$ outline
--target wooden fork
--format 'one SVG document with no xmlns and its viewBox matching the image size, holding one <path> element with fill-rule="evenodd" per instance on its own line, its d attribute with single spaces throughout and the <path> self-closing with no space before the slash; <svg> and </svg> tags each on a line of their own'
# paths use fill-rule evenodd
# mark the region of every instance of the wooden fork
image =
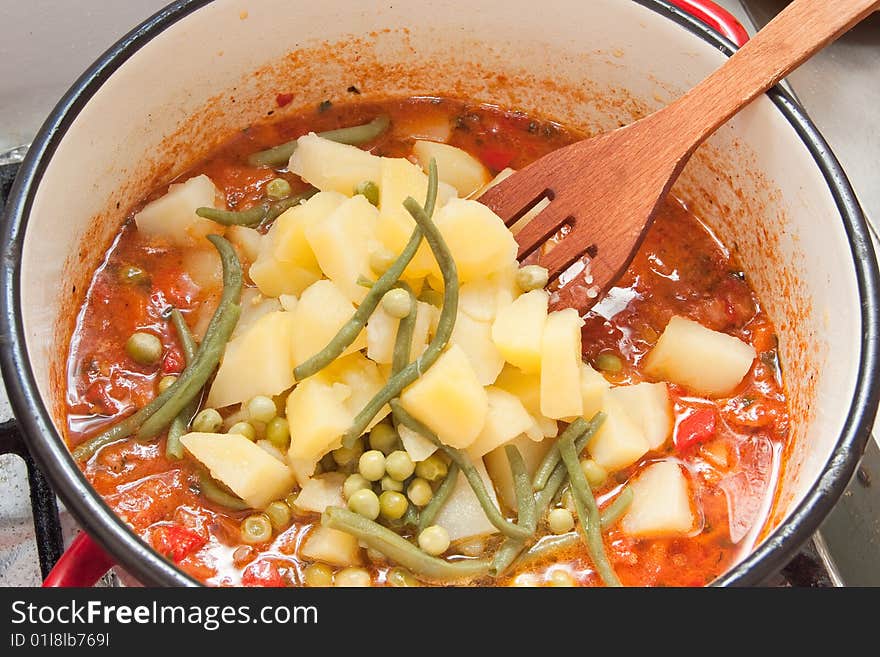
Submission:
<svg viewBox="0 0 880 657">
<path fill-rule="evenodd" d="M 630 264 L 666 194 L 696 148 L 722 124 L 810 57 L 880 7 L 879 0 L 795 0 L 721 67 L 692 90 L 668 106 L 626 127 L 561 148 L 539 159 L 485 192 L 478 200 L 492 209 L 510 226 L 544 198 L 551 202 L 517 233 L 520 261 L 538 249 L 566 224 L 570 232 L 538 259 L 554 280 L 577 260 L 588 253 L 595 303 Z"/>
</svg>

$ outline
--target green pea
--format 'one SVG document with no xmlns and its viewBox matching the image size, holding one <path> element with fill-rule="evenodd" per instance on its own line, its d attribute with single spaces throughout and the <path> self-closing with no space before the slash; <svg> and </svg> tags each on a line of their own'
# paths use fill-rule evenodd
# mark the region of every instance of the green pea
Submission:
<svg viewBox="0 0 880 657">
<path fill-rule="evenodd" d="M 371 490 L 371 483 L 361 475 L 357 473 L 354 473 L 346 478 L 343 484 L 343 495 L 346 500 L 350 499 L 358 490 Z"/>
<path fill-rule="evenodd" d="M 380 483 L 382 491 L 386 491 L 403 492 L 404 487 L 403 483 L 387 475 L 382 478 Z"/>
<path fill-rule="evenodd" d="M 134 332 L 125 343 L 125 351 L 133 360 L 142 365 L 152 365 L 156 363 L 161 359 L 163 352 L 163 347 L 161 342 L 157 336 L 144 332 Z"/>
<path fill-rule="evenodd" d="M 295 510 L 296 503 L 298 496 L 298 492 L 292 492 L 286 496 L 284 501 L 292 511 Z"/>
<path fill-rule="evenodd" d="M 175 382 L 176 382 L 178 377 L 173 375 L 168 375 L 162 377 L 159 381 L 157 388 L 159 394 L 163 393 L 163 392 Z"/>
<path fill-rule="evenodd" d="M 401 319 L 409 315 L 412 309 L 412 304 L 409 292 L 400 288 L 393 288 L 383 295 L 381 303 L 384 310 L 390 315 L 395 318 Z"/>
<path fill-rule="evenodd" d="M 422 550 L 428 554 L 435 556 L 441 555 L 449 548 L 450 540 L 448 533 L 443 527 L 437 525 L 433 525 L 426 528 L 419 533 L 418 538 L 418 543 Z"/>
<path fill-rule="evenodd" d="M 358 459 L 364 453 L 363 442 L 360 438 L 359 438 L 351 448 L 341 447 L 331 452 L 333 461 L 340 466 L 344 466 Z"/>
<path fill-rule="evenodd" d="M 289 197 L 293 191 L 290 184 L 285 178 L 275 178 L 268 183 L 265 188 L 265 191 L 268 197 L 275 199 L 280 199 Z"/>
<path fill-rule="evenodd" d="M 379 497 L 380 508 L 380 512 L 383 517 L 390 520 L 396 520 L 402 517 L 406 512 L 409 505 L 407 499 L 402 493 L 393 491 L 383 491 Z"/>
<path fill-rule="evenodd" d="M 267 439 L 275 446 L 283 450 L 289 446 L 290 440 L 290 432 L 288 422 L 286 418 L 276 417 L 268 422 L 265 433 Z"/>
<path fill-rule="evenodd" d="M 265 515 L 269 518 L 272 526 L 275 530 L 279 530 L 285 527 L 290 523 L 291 517 L 291 511 L 289 506 L 283 501 L 276 501 L 269 504 L 264 511 Z"/>
<path fill-rule="evenodd" d="M 135 265 L 129 264 L 121 267 L 118 272 L 118 278 L 123 283 L 131 285 L 141 285 L 149 283 L 150 277 L 148 273 L 143 269 Z"/>
<path fill-rule="evenodd" d="M 372 583 L 371 577 L 368 571 L 362 568 L 352 568 L 344 568 L 335 574 L 333 582 L 335 587 L 370 587 Z"/>
<path fill-rule="evenodd" d="M 420 478 L 414 478 L 407 489 L 407 496 L 412 503 L 418 507 L 424 507 L 429 503 L 433 496 L 433 491 L 427 480 Z"/>
<path fill-rule="evenodd" d="M 304 584 L 308 587 L 328 587 L 333 585 L 333 570 L 327 565 L 319 563 L 314 563 L 304 568 L 303 573 Z"/>
<path fill-rule="evenodd" d="M 601 466 L 592 459 L 582 459 L 580 465 L 585 477 L 592 488 L 597 488 L 604 484 L 608 476 L 608 472 Z"/>
<path fill-rule="evenodd" d="M 445 461 L 436 453 L 426 459 L 417 463 L 415 467 L 415 475 L 430 482 L 434 482 L 446 477 L 448 471 L 448 467 Z"/>
<path fill-rule="evenodd" d="M 358 462 L 358 470 L 363 477 L 370 481 L 379 481 L 385 475 L 386 461 L 385 456 L 379 450 L 370 450 L 361 455 Z"/>
<path fill-rule="evenodd" d="M 611 373 L 616 373 L 621 371 L 623 364 L 620 357 L 610 352 L 603 352 L 597 356 L 594 362 L 595 365 L 598 370 Z"/>
<path fill-rule="evenodd" d="M 412 475 L 416 466 L 406 451 L 398 450 L 388 455 L 385 461 L 384 467 L 387 474 L 398 481 L 404 481 Z"/>
<path fill-rule="evenodd" d="M 548 585 L 552 587 L 574 587 L 576 583 L 573 577 L 567 572 L 561 569 L 555 569 L 551 571 L 547 580 Z"/>
<path fill-rule="evenodd" d="M 240 421 L 232 425 L 227 432 L 229 434 L 239 434 L 252 441 L 256 441 L 256 431 L 253 425 L 248 422 Z"/>
<path fill-rule="evenodd" d="M 380 195 L 380 191 L 378 185 L 372 181 L 367 180 L 359 183 L 355 188 L 355 195 L 363 195 L 372 205 L 377 206 L 379 205 Z"/>
<path fill-rule="evenodd" d="M 196 415 L 192 423 L 192 429 L 194 432 L 213 433 L 222 427 L 223 419 L 219 412 L 212 408 L 205 408 Z"/>
<path fill-rule="evenodd" d="M 244 542 L 250 544 L 256 544 L 268 542 L 272 537 L 272 525 L 268 516 L 261 513 L 249 516 L 244 519 L 241 524 L 241 537 Z"/>
<path fill-rule="evenodd" d="M 373 272 L 380 275 L 385 273 L 397 259 L 397 255 L 389 250 L 381 247 L 376 250 L 371 252 L 369 258 L 369 265 Z"/>
<path fill-rule="evenodd" d="M 381 451 L 384 454 L 389 454 L 399 445 L 399 436 L 391 424 L 381 422 L 373 427 L 369 435 L 369 444 L 372 449 Z"/>
<path fill-rule="evenodd" d="M 379 516 L 380 510 L 380 504 L 378 496 L 371 489 L 362 489 L 353 493 L 349 498 L 347 504 L 350 510 L 371 520 L 375 520 Z"/>
<path fill-rule="evenodd" d="M 271 421 L 276 415 L 276 407 L 274 402 L 269 396 L 259 395 L 249 400 L 246 407 L 250 419 L 260 422 L 267 423 Z"/>
<path fill-rule="evenodd" d="M 399 567 L 394 567 L 387 572 L 386 579 L 387 583 L 391 586 L 396 587 L 420 587 L 421 583 L 407 570 Z"/>
<path fill-rule="evenodd" d="M 563 534 L 571 531 L 574 527 L 574 519 L 572 514 L 567 508 L 558 508 L 550 511 L 548 515 L 548 524 L 551 531 L 555 534 Z"/>
<path fill-rule="evenodd" d="M 547 268 L 536 265 L 528 265 L 521 268 L 517 271 L 515 279 L 518 286 L 523 292 L 527 292 L 538 289 L 543 289 L 548 283 L 549 277 Z"/>
</svg>

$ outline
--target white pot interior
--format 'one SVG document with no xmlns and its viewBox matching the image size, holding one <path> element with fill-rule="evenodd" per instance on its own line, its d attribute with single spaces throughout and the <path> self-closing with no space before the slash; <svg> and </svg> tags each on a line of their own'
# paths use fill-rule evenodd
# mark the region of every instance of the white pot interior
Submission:
<svg viewBox="0 0 880 657">
<path fill-rule="evenodd" d="M 65 355 L 75 313 L 92 272 L 130 207 L 150 189 L 166 181 L 228 134 L 258 120 L 330 99 L 343 100 L 350 85 L 356 85 L 366 98 L 388 95 L 449 95 L 472 98 L 549 117 L 596 133 L 626 123 L 682 93 L 725 61 L 720 52 L 674 22 L 634 2 L 615 0 L 548 0 L 540 6 L 540 25 L 535 21 L 535 5 L 524 0 L 485 0 L 477 4 L 453 0 L 420 0 L 376 6 L 342 0 L 297 4 L 284 0 L 218 0 L 172 25 L 135 53 L 112 74 L 76 118 L 49 163 L 33 203 L 21 265 L 22 301 L 27 348 L 41 394 L 61 427 L 64 404 Z M 780 524 L 816 482 L 844 426 L 855 388 L 860 339 L 860 305 L 851 253 L 836 204 L 808 149 L 769 99 L 761 98 L 715 135 L 694 157 L 675 190 L 735 251 L 779 331 L 782 360 L 792 410 L 792 445 L 772 514 L 771 527 Z M 295 101 L 283 111 L 276 107 L 275 94 L 292 91 Z"/>
</svg>

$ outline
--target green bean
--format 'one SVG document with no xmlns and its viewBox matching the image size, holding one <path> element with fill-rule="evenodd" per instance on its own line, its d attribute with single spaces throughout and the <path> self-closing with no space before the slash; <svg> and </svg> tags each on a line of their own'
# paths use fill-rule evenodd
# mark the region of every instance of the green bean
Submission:
<svg viewBox="0 0 880 657">
<path fill-rule="evenodd" d="M 606 555 L 601 530 L 599 512 L 591 489 L 580 466 L 578 458 L 578 451 L 571 436 L 561 438 L 558 444 L 561 457 L 569 475 L 575 505 L 579 518 L 579 529 L 598 573 L 607 586 L 622 586 L 610 564 Z"/>
<path fill-rule="evenodd" d="M 380 552 L 390 560 L 408 569 L 418 577 L 440 583 L 466 580 L 484 575 L 488 571 L 489 561 L 481 559 L 472 559 L 450 562 L 427 554 L 392 530 L 343 508 L 330 506 L 322 516 L 322 525 L 329 528 L 347 532 L 369 547 Z"/>
<path fill-rule="evenodd" d="M 548 451 L 535 473 L 533 483 L 534 491 L 541 491 L 545 486 L 548 479 L 560 461 L 558 441 Z M 591 436 L 604 419 L 604 414 L 598 412 L 588 423 L 582 418 L 578 418 L 569 425 L 560 437 L 559 440 L 567 436 L 572 435 L 576 437 L 582 435 L 585 430 L 592 430 Z"/>
<path fill-rule="evenodd" d="M 126 418 L 115 424 L 107 430 L 87 440 L 72 451 L 72 455 L 75 460 L 81 462 L 89 458 L 106 445 L 127 437 L 136 431 L 174 396 L 183 377 L 182 376 L 145 406 Z M 231 299 L 234 290 L 234 285 L 229 287 L 229 295 Z M 224 300 L 227 295 L 226 288 L 220 306 L 224 306 Z M 239 265 L 238 284 L 240 294 L 240 267 Z M 234 283 L 234 275 L 230 281 Z"/>
<path fill-rule="evenodd" d="M 512 445 L 507 445 L 505 450 L 511 469 L 518 510 L 518 524 L 528 528 L 533 535 L 537 527 L 538 516 L 535 498 L 522 457 L 518 449 Z M 522 551 L 525 546 L 525 538 L 507 538 L 496 552 L 490 567 L 490 573 L 494 576 L 504 571 Z"/>
<path fill-rule="evenodd" d="M 394 418 L 397 422 L 424 436 L 440 447 L 459 468 L 466 478 L 490 523 L 506 536 L 514 538 L 525 538 L 533 535 L 534 530 L 530 531 L 527 527 L 522 527 L 506 519 L 492 500 L 479 473 L 469 459 L 462 451 L 444 444 L 439 439 L 429 428 L 408 413 L 400 404 L 398 400 L 394 399 L 390 402 Z"/>
<path fill-rule="evenodd" d="M 183 459 L 184 449 L 180 439 L 186 432 L 190 422 L 198 410 L 199 400 L 195 397 L 173 420 L 169 428 L 166 443 L 166 457 L 175 460 Z M 187 365 L 191 364 L 196 357 L 197 345 L 180 311 L 175 308 L 171 312 L 171 320 L 176 330 L 183 350 Z"/>
<path fill-rule="evenodd" d="M 397 374 L 409 364 L 410 360 L 414 330 L 418 312 L 418 306 L 417 301 L 412 289 L 407 285 L 404 289 L 408 292 L 411 303 L 411 308 L 409 313 L 399 321 L 392 356 L 392 367 L 391 371 L 392 375 Z"/>
<path fill-rule="evenodd" d="M 425 507 L 420 511 L 417 527 L 417 532 L 420 532 L 428 526 L 432 525 L 436 517 L 447 501 L 452 493 L 457 482 L 459 471 L 458 464 L 452 463 L 449 468 L 446 476 L 443 481 L 434 493 L 431 499 Z"/>
<path fill-rule="evenodd" d="M 628 510 L 633 500 L 634 494 L 631 488 L 628 486 L 621 490 L 615 498 L 601 513 L 601 525 L 604 530 L 615 524 L 620 517 Z"/>
<path fill-rule="evenodd" d="M 410 502 L 402 519 L 404 525 L 412 527 L 418 527 L 420 523 L 420 511 Z"/>
<path fill-rule="evenodd" d="M 164 405 L 145 421 L 136 434 L 137 439 L 143 441 L 151 439 L 160 433 L 186 405 L 195 398 L 215 369 L 223 353 L 241 312 L 240 301 L 242 282 L 242 272 L 240 263 L 231 245 L 223 238 L 217 235 L 206 236 L 219 251 L 223 268 L 223 290 L 219 304 L 209 324 L 195 360 L 186 368 L 181 376 L 166 392 L 172 393 Z"/>
<path fill-rule="evenodd" d="M 518 524 L 527 529 L 533 534 L 537 527 L 538 519 L 534 495 L 523 457 L 515 445 L 510 444 L 504 447 L 511 471 L 514 489 L 517 501 L 518 513 Z"/>
<path fill-rule="evenodd" d="M 567 478 L 567 472 L 564 464 L 557 462 L 549 477 L 545 477 L 544 487 L 535 494 L 536 518 L 544 515 Z M 504 573 L 513 563 L 525 547 L 525 541 L 518 539 L 507 538 L 497 550 L 489 573 L 496 577 Z M 575 445 L 579 454 L 598 429 L 605 415 L 597 414 L 589 424 L 585 423 L 581 424 L 576 421 L 571 424 L 585 427 L 575 440 Z M 535 488 L 534 482 L 531 488 Z M 567 432 L 563 432 L 564 437 Z M 541 473 L 536 473 L 536 477 Z"/>
<path fill-rule="evenodd" d="M 357 338 L 386 293 L 398 284 L 399 279 L 419 248 L 423 235 L 423 228 L 417 225 L 403 250 L 388 270 L 379 277 L 352 316 L 330 341 L 327 346 L 294 368 L 294 376 L 297 382 L 315 374 L 326 367 L 343 353 Z M 438 182 L 436 174 L 429 176 L 425 205 L 433 210 L 436 201 Z M 371 416 L 364 425 L 363 430 L 372 418 Z"/>
<path fill-rule="evenodd" d="M 415 381 L 435 363 L 450 339 L 455 322 L 458 305 L 458 278 L 456 265 L 444 240 L 436 226 L 431 220 L 427 210 L 433 211 L 433 204 L 424 209 L 410 196 L 404 201 L 404 205 L 424 232 L 425 237 L 440 267 L 444 282 L 444 301 L 435 335 L 423 353 L 413 362 L 391 377 L 385 385 L 356 416 L 353 424 L 343 436 L 343 444 L 352 444 L 362 433 L 382 407 L 400 394 L 403 389 Z M 429 169 L 429 184 L 436 184 L 437 171 L 436 164 L 432 159 Z"/>
<path fill-rule="evenodd" d="M 266 201 L 247 210 L 234 211 L 209 207 L 200 207 L 195 211 L 198 216 L 226 226 L 254 226 L 272 221 L 286 211 L 317 193 L 317 189 L 310 189 L 303 192 L 275 201 Z"/>
<path fill-rule="evenodd" d="M 516 565 L 521 566 L 540 559 L 553 552 L 571 547 L 582 542 L 581 536 L 575 531 L 564 535 L 546 538 L 533 547 L 516 561 Z M 600 522 L 602 529 L 606 529 L 613 525 L 628 508 L 632 501 L 633 495 L 632 490 L 626 486 L 601 513 Z"/>
<path fill-rule="evenodd" d="M 360 145 L 370 142 L 384 132 L 390 124 L 390 118 L 386 115 L 381 115 L 366 124 L 316 133 L 323 138 L 340 143 L 352 145 Z M 266 166 L 279 166 L 287 164 L 290 158 L 297 147 L 297 140 L 295 139 L 266 150 L 255 153 L 248 157 L 248 164 L 255 167 Z"/>
<path fill-rule="evenodd" d="M 241 511 L 251 508 L 249 505 L 239 498 L 223 490 L 211 477 L 204 473 L 199 473 L 199 488 L 201 493 L 205 498 L 214 503 L 234 511 Z"/>
</svg>

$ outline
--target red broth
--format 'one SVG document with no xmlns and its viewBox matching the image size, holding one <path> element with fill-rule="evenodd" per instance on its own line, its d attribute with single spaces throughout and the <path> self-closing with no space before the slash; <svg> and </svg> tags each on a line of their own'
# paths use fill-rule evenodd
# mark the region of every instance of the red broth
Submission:
<svg viewBox="0 0 880 657">
<path fill-rule="evenodd" d="M 666 201 L 638 254 L 617 286 L 584 317 L 583 356 L 594 365 L 616 355 L 623 367 L 604 374 L 613 385 L 643 381 L 641 362 L 673 315 L 682 315 L 753 344 L 760 357 L 731 397 L 709 401 L 670 384 L 676 419 L 674 436 L 661 451 L 650 452 L 631 468 L 614 473 L 596 493 L 601 507 L 645 464 L 664 458 L 677 459 L 688 471 L 698 525 L 686 538 L 633 539 L 613 525 L 604 535 L 610 561 L 625 585 L 705 585 L 732 565 L 752 544 L 768 513 L 788 432 L 789 415 L 778 357 L 775 329 L 733 256 L 703 222 L 677 200 Z M 217 303 L 218 285 L 191 277 L 185 251 L 151 242 L 138 233 L 129 216 L 96 272 L 77 321 L 68 356 L 67 437 L 71 449 L 152 400 L 161 376 L 180 372 L 184 362 L 176 335 L 162 314 L 170 304 L 180 309 L 197 331 Z M 212 585 L 300 585 L 308 562 L 297 557 L 300 543 L 319 519 L 316 514 L 294 514 L 292 524 L 265 545 L 242 544 L 238 524 L 249 512 L 231 512 L 203 498 L 197 484 L 198 472 L 192 460 L 168 461 L 163 437 L 146 445 L 127 438 L 103 448 L 83 466 L 86 477 L 120 517 L 157 550 L 195 578 Z M 487 106 L 450 99 L 418 98 L 375 103 L 324 105 L 293 117 L 242 130 L 181 178 L 206 173 L 223 192 L 231 209 L 246 209 L 262 198 L 264 185 L 279 173 L 246 165 L 247 155 L 309 132 L 364 123 L 381 111 L 392 116 L 392 130 L 370 146 L 374 154 L 409 156 L 414 136 L 434 136 L 448 130 L 448 142 L 475 155 L 494 173 L 508 166 L 516 168 L 583 136 L 557 124 Z M 550 583 L 556 570 L 564 570 L 580 585 L 600 584 L 585 548 L 578 546 L 534 562 L 497 580 L 481 579 L 477 584 Z M 124 342 L 137 329 L 160 335 L 166 352 L 160 366 L 139 366 L 125 353 Z M 585 285 L 572 282 L 553 291 L 554 304 L 578 306 L 588 297 Z M 132 264 L 147 272 L 148 282 L 133 286 L 120 281 L 120 271 Z M 384 584 L 390 563 L 372 562 L 373 584 Z M 294 174 L 282 173 L 296 190 L 305 186 Z M 708 431 L 709 438 L 688 446 L 687 440 Z M 489 552 L 501 539 L 488 539 Z"/>
</svg>

